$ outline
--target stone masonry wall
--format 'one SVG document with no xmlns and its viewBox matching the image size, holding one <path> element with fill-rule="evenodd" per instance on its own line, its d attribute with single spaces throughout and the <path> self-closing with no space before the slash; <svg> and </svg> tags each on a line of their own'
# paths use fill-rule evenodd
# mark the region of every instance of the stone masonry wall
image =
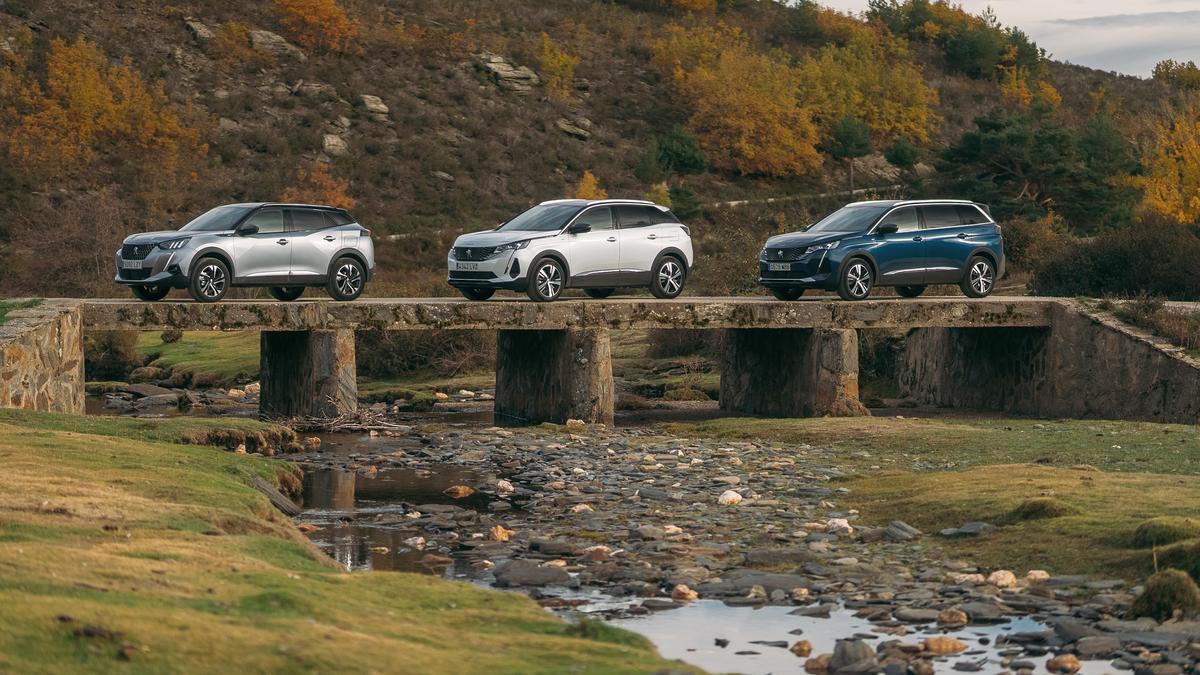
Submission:
<svg viewBox="0 0 1200 675">
<path fill-rule="evenodd" d="M 8 314 L 6 322 L 0 325 L 0 407 L 83 414 L 85 392 L 81 309 L 79 303 L 67 301 L 47 301 L 33 308 L 14 310 Z"/>
</svg>

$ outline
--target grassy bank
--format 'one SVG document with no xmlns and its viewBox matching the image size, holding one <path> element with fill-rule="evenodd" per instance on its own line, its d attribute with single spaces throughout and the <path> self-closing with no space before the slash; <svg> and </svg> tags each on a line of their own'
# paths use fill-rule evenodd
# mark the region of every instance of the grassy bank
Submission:
<svg viewBox="0 0 1200 675">
<path fill-rule="evenodd" d="M 860 510 L 868 522 L 880 524 L 899 518 L 929 533 L 979 520 L 997 524 L 997 530 L 976 538 L 935 540 L 956 555 L 988 567 L 1046 568 L 1056 573 L 1084 573 L 1139 578 L 1153 570 L 1153 546 L 1185 546 L 1200 535 L 1200 521 L 1190 521 L 1200 509 L 1200 437 L 1195 427 L 1131 422 L 1069 420 L 852 418 L 787 420 L 735 418 L 673 427 L 675 432 L 686 435 L 810 445 L 830 449 L 816 460 L 852 470 L 856 474 L 838 482 L 851 490 L 843 504 Z"/>
<path fill-rule="evenodd" d="M 25 672 L 220 672 L 236 666 L 242 672 L 564 672 L 645 672 L 667 667 L 640 638 L 607 629 L 585 631 L 601 638 L 586 639 L 523 596 L 401 573 L 345 573 L 335 569 L 249 485 L 253 475 L 272 481 L 289 469 L 281 462 L 171 442 L 189 429 L 128 420 L 103 420 L 5 411 L 0 419 L 0 459 L 7 485 L 0 495 L 0 659 L 0 671 Z"/>
<path fill-rule="evenodd" d="M 7 316 L 11 311 L 36 307 L 43 301 L 39 299 L 31 299 L 29 300 L 14 301 L 8 300 L 0 301 L 0 324 L 7 322 Z"/>
<path fill-rule="evenodd" d="M 139 334 L 136 349 L 148 360 L 147 365 L 166 370 L 175 369 L 207 377 L 201 378 L 228 385 L 240 378 L 256 379 L 259 368 L 259 336 L 257 332 L 220 332 L 190 331 L 183 333 L 180 340 L 169 343 L 163 343 L 160 333 L 147 332 Z"/>
</svg>

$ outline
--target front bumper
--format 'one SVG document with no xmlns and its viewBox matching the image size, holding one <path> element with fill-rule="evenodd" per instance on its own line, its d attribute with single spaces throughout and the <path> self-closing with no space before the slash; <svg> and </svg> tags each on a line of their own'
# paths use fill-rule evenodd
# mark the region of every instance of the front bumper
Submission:
<svg viewBox="0 0 1200 675">
<path fill-rule="evenodd" d="M 455 288 L 487 288 L 522 291 L 527 288 L 526 265 L 517 253 L 509 251 L 495 257 L 477 261 L 460 261 L 450 257 L 446 258 L 448 271 L 447 282 Z"/>
<path fill-rule="evenodd" d="M 174 288 L 186 288 L 188 282 L 185 269 L 180 263 L 184 263 L 177 251 L 168 251 L 155 248 L 145 258 L 140 260 L 141 269 L 125 269 L 122 254 L 119 250 L 115 255 L 116 273 L 113 282 L 125 285 L 170 286 Z"/>
<path fill-rule="evenodd" d="M 759 263 L 759 284 L 768 288 L 797 288 L 832 289 L 836 282 L 836 265 L 826 251 L 803 256 L 798 260 L 782 262 L 768 262 L 760 256 Z M 785 270 L 770 270 L 770 264 L 787 264 L 789 269 Z"/>
</svg>

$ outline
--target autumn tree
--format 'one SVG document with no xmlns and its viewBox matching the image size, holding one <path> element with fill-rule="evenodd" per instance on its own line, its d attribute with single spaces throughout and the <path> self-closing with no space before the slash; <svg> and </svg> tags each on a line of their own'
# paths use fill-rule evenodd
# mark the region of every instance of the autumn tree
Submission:
<svg viewBox="0 0 1200 675">
<path fill-rule="evenodd" d="M 716 0 L 656 0 L 657 4 L 664 8 L 678 11 L 691 12 L 712 12 L 716 10 L 717 4 Z"/>
<path fill-rule="evenodd" d="M 1156 125 L 1154 150 L 1147 163 L 1146 174 L 1139 182 L 1144 191 L 1142 207 L 1145 212 L 1180 223 L 1200 223 L 1200 98 L 1193 97 L 1171 110 L 1165 120 Z"/>
<path fill-rule="evenodd" d="M 595 175 L 589 170 L 585 170 L 575 187 L 574 194 L 574 198 L 591 200 L 596 199 L 603 199 L 607 198 L 607 194 L 604 189 L 600 186 L 599 182 Z"/>
<path fill-rule="evenodd" d="M 280 200 L 285 202 L 319 204 L 348 209 L 355 207 L 355 200 L 349 195 L 349 181 L 334 177 L 330 171 L 328 164 L 319 162 L 308 169 L 301 167 L 297 172 L 293 183 L 280 196 Z"/>
<path fill-rule="evenodd" d="M 1193 91 L 1200 90 L 1200 69 L 1194 61 L 1181 62 L 1169 58 L 1156 64 L 1153 70 L 1153 79 L 1164 83 L 1173 88 L 1186 91 Z"/>
<path fill-rule="evenodd" d="M 280 17 L 280 21 L 290 36 L 307 49 L 329 51 L 345 51 L 358 36 L 360 29 L 359 22 L 351 19 L 345 10 L 334 0 L 273 0 Z"/>
<path fill-rule="evenodd" d="M 652 185 L 644 196 L 644 199 L 669 208 L 671 205 L 670 191 L 668 185 L 664 182 Z"/>
<path fill-rule="evenodd" d="M 574 70 L 580 60 L 577 56 L 571 54 L 561 47 L 545 33 L 542 33 L 538 54 L 538 59 L 541 72 L 545 80 L 545 86 L 548 93 L 554 98 L 566 98 L 570 96 L 574 77 Z"/>
</svg>

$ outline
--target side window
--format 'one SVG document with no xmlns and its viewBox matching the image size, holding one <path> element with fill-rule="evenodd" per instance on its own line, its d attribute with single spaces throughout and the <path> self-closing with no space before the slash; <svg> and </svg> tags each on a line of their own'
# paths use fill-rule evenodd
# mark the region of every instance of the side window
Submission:
<svg viewBox="0 0 1200 675">
<path fill-rule="evenodd" d="M 660 224 L 677 222 L 673 214 L 668 210 L 665 211 L 661 209 L 653 207 L 650 207 L 651 215 L 652 213 L 651 224 Z"/>
<path fill-rule="evenodd" d="M 260 234 L 273 234 L 286 232 L 287 229 L 282 208 L 270 207 L 258 210 L 246 220 L 246 224 L 252 224 L 257 226 Z"/>
<path fill-rule="evenodd" d="M 592 208 L 587 210 L 580 215 L 575 222 L 578 224 L 586 224 L 591 226 L 592 231 L 597 231 L 610 230 L 614 228 L 612 212 L 609 206 Z"/>
<path fill-rule="evenodd" d="M 347 213 L 343 211 L 324 211 L 324 216 L 331 226 L 340 226 L 349 224 L 354 222 L 353 218 Z"/>
<path fill-rule="evenodd" d="M 954 205 L 935 205 L 921 207 L 925 220 L 925 228 L 929 229 L 947 227 L 956 227 L 961 224 L 957 210 Z"/>
<path fill-rule="evenodd" d="M 991 221 L 979 209 L 973 206 L 964 205 L 960 205 L 955 207 L 958 213 L 961 225 L 983 224 Z"/>
<path fill-rule="evenodd" d="M 622 229 L 645 227 L 654 223 L 651 211 L 658 211 L 649 207 L 637 206 L 618 206 L 617 209 L 619 224 Z"/>
<path fill-rule="evenodd" d="M 904 207 L 893 211 L 883 219 L 882 224 L 895 224 L 898 228 L 898 232 L 903 232 L 912 231 L 920 229 L 919 221 L 915 207 Z"/>
<path fill-rule="evenodd" d="M 322 211 L 311 209 L 290 209 L 294 229 L 303 232 L 319 230 L 327 227 L 327 222 Z"/>
</svg>

